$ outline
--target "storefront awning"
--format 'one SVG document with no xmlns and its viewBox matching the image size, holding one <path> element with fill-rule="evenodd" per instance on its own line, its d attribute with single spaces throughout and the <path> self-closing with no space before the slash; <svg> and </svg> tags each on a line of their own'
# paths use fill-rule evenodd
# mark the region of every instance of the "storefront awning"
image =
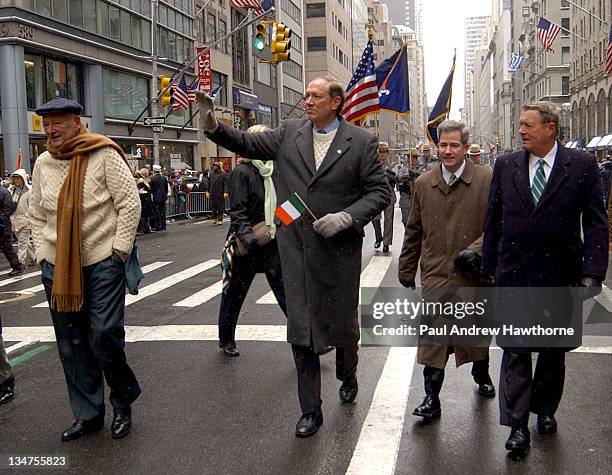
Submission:
<svg viewBox="0 0 612 475">
<path fill-rule="evenodd" d="M 602 136 L 596 136 L 598 137 L 593 137 L 587 145 L 587 150 L 594 150 L 602 138 Z"/>
<path fill-rule="evenodd" d="M 612 148 L 612 134 L 607 134 L 609 135 L 604 136 L 598 144 L 596 148 L 601 149 Z"/>
</svg>

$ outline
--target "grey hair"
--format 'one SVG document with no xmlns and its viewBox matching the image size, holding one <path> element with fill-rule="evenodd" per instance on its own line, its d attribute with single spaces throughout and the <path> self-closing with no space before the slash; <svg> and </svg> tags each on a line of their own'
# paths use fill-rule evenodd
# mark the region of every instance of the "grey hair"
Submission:
<svg viewBox="0 0 612 475">
<path fill-rule="evenodd" d="M 438 137 L 442 137 L 440 136 L 445 133 L 459 132 L 461 137 L 462 144 L 465 145 L 469 143 L 469 139 L 470 133 L 469 128 L 463 123 L 458 121 L 452 120 L 446 120 L 439 125 L 437 129 Z"/>
<path fill-rule="evenodd" d="M 554 123 L 558 132 L 559 128 L 559 111 L 553 103 L 549 101 L 537 101 L 530 104 L 525 105 L 522 107 L 522 111 L 534 111 L 538 112 L 543 123 Z"/>
</svg>

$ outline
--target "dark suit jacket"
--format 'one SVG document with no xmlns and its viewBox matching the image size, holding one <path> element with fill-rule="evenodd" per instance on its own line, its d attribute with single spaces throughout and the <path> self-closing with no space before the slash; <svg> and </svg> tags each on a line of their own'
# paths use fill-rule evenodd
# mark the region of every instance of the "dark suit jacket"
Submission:
<svg viewBox="0 0 612 475">
<path fill-rule="evenodd" d="M 352 217 L 353 226 L 328 239 L 313 231 L 312 220 L 308 213 L 288 226 L 277 227 L 277 239 L 281 258 L 288 311 L 288 342 L 302 346 L 310 346 L 311 340 L 315 353 L 327 346 L 345 347 L 357 344 L 359 337 L 357 308 L 359 293 L 363 228 L 388 205 L 390 197 L 382 166 L 377 155 L 378 140 L 369 132 L 342 120 L 326 155 L 317 170 L 315 166 L 312 125 L 308 119 L 285 120 L 279 127 L 270 131 L 257 133 L 245 133 L 221 123 L 216 131 L 209 136 L 214 142 L 251 159 L 274 160 L 274 178 L 279 206 L 294 193 L 298 193 L 317 218 L 344 210 Z"/>
<path fill-rule="evenodd" d="M 168 186 L 168 179 L 164 176 L 159 174 L 155 174 L 150 181 L 150 185 L 152 196 L 154 202 L 162 203 L 167 200 Z"/>
<path fill-rule="evenodd" d="M 525 151 L 517 152 L 499 158 L 496 162 L 489 198 L 489 207 L 485 224 L 482 270 L 484 275 L 495 275 L 497 285 L 511 287 L 561 287 L 579 284 L 582 277 L 588 276 L 604 280 L 608 263 L 608 235 L 606 211 L 604 206 L 600 176 L 595 157 L 587 153 L 565 148 L 559 143 L 553 168 L 539 203 L 535 206 L 530 187 L 528 165 L 529 154 Z M 584 234 L 584 242 L 581 237 L 581 229 Z"/>
</svg>

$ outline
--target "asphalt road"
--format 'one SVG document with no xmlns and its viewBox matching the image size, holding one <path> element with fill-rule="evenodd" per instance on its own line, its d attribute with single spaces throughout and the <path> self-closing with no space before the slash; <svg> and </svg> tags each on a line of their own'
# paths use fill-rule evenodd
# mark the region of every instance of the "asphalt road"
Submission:
<svg viewBox="0 0 612 475">
<path fill-rule="evenodd" d="M 141 295 L 126 306 L 127 355 L 144 391 L 134 406 L 134 432 L 118 442 L 110 438 L 111 409 L 108 404 L 105 430 L 66 444 L 60 441 L 61 431 L 72 423 L 64 379 L 55 345 L 48 308 L 32 307 L 45 301 L 38 274 L 15 281 L 0 273 L 0 300 L 11 300 L 1 304 L 4 333 L 17 381 L 17 399 L 0 408 L 0 465 L 10 455 L 61 455 L 67 457 L 69 473 L 186 473 L 273 474 L 492 473 L 611 473 L 612 419 L 608 405 L 612 387 L 612 325 L 601 310 L 612 301 L 607 295 L 586 309 L 591 322 L 585 326 L 585 349 L 568 354 L 565 393 L 558 413 L 559 433 L 540 437 L 532 426 L 532 449 L 524 459 L 509 459 L 503 447 L 508 431 L 498 423 L 499 412 L 497 399 L 480 399 L 469 374 L 469 365 L 456 369 L 451 357 L 442 394 L 442 418 L 426 425 L 411 414 L 423 397 L 421 366 L 414 364 L 414 348 L 361 348 L 358 374 L 360 389 L 356 404 L 345 406 L 338 401 L 333 352 L 322 358 L 324 424 L 316 436 L 303 440 L 294 437 L 294 425 L 299 416 L 295 371 L 289 345 L 284 341 L 284 316 L 274 303 L 265 303 L 269 289 L 263 276 L 256 276 L 239 321 L 239 358 L 224 358 L 217 346 L 216 335 L 221 273 L 214 260 L 218 260 L 228 227 L 205 222 L 172 223 L 166 232 L 139 237 L 142 264 L 149 269 L 141 286 Z M 382 286 L 397 286 L 397 263 L 403 232 L 397 210 L 395 241 L 389 256 L 373 251 L 373 231 L 369 225 L 363 253 L 363 280 Z M 491 374 L 498 381 L 501 350 L 491 349 Z"/>
</svg>

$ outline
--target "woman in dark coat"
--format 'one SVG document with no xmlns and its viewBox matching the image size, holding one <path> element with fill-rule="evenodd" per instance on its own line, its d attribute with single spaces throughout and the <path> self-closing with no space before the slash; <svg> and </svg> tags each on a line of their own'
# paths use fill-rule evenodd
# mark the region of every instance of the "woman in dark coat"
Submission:
<svg viewBox="0 0 612 475">
<path fill-rule="evenodd" d="M 209 185 L 209 193 L 211 210 L 213 215 L 214 224 L 222 224 L 225 207 L 225 199 L 227 188 L 227 175 L 221 168 L 219 163 L 215 162 L 212 166 L 212 173 L 210 174 Z"/>
<path fill-rule="evenodd" d="M 150 222 L 153 210 L 151 191 L 149 183 L 142 177 L 142 173 L 137 170 L 134 174 L 141 202 L 141 215 L 137 231 L 137 235 L 146 234 L 154 232 L 151 228 Z"/>
<path fill-rule="evenodd" d="M 239 356 L 235 340 L 235 332 L 240 310 L 256 273 L 265 273 L 268 282 L 283 312 L 286 317 L 286 307 L 282 273 L 277 242 L 275 238 L 274 211 L 276 207 L 276 195 L 272 179 L 273 163 L 269 162 L 253 161 L 243 158 L 241 163 L 234 169 L 229 178 L 230 200 L 230 216 L 231 222 L 223 258 L 224 266 L 228 259 L 228 246 L 233 246 L 230 269 L 225 268 L 224 283 L 219 316 L 219 345 L 226 356 Z M 252 227 L 264 221 L 266 225 L 268 236 L 273 239 L 261 246 Z M 246 255 L 238 255 L 235 247 L 238 238 L 248 251 Z M 261 132 L 267 130 L 267 126 L 257 125 L 250 128 L 248 132 Z"/>
</svg>

